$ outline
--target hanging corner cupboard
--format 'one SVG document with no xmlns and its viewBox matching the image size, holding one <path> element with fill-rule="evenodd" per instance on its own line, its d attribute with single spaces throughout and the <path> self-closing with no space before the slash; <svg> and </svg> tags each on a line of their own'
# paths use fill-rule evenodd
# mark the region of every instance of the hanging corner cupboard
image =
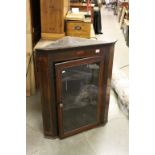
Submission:
<svg viewBox="0 0 155 155">
<path fill-rule="evenodd" d="M 39 77 L 39 82 L 41 94 L 42 112 L 43 119 L 44 135 L 49 137 L 56 138 L 54 137 L 64 138 L 81 132 L 95 127 L 103 125 L 107 122 L 109 102 L 111 83 L 112 69 L 113 63 L 114 49 L 115 41 L 105 42 L 74 37 L 65 37 L 43 48 L 39 48 L 35 51 L 37 66 Z"/>
</svg>

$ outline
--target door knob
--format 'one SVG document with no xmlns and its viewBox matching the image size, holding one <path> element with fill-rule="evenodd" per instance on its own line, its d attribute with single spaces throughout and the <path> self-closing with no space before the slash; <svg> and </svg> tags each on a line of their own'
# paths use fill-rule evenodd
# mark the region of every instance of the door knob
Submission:
<svg viewBox="0 0 155 155">
<path fill-rule="evenodd" d="M 61 109 L 63 106 L 63 104 L 61 103 L 59 105 Z"/>
</svg>

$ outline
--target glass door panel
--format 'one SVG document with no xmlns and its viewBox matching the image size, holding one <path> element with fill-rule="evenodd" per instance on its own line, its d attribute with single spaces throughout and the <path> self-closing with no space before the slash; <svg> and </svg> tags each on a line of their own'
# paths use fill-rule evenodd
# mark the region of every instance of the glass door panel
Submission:
<svg viewBox="0 0 155 155">
<path fill-rule="evenodd" d="M 59 99 L 61 103 L 60 104 L 61 111 L 60 115 L 61 119 L 61 123 L 63 130 L 63 134 L 75 131 L 78 129 L 87 127 L 91 125 L 94 125 L 98 123 L 98 116 L 99 110 L 98 112 L 99 101 L 98 103 L 99 95 L 99 84 L 100 66 L 100 62 L 93 62 L 97 59 L 92 59 L 93 61 L 86 63 L 88 61 L 84 60 L 79 60 L 78 59 L 79 63 L 78 65 L 77 60 L 74 66 L 74 61 L 70 62 L 67 63 L 71 65 L 67 65 L 66 67 L 66 63 L 60 63 L 56 66 L 60 66 L 58 79 L 61 81 L 57 81 L 60 85 L 59 84 L 60 87 L 59 92 L 60 90 L 60 95 Z"/>
</svg>

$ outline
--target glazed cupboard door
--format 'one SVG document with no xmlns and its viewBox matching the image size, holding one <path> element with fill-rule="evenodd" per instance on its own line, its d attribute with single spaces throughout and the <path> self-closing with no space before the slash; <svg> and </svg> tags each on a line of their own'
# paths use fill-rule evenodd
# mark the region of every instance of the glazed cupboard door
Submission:
<svg viewBox="0 0 155 155">
<path fill-rule="evenodd" d="M 87 58 L 57 63 L 55 64 L 56 76 L 57 106 L 58 112 L 59 130 L 59 134 L 60 138 L 63 138 L 97 126 L 100 122 L 101 107 L 102 97 L 102 91 L 103 85 L 102 81 L 103 77 L 103 57 L 98 57 L 93 57 Z"/>
</svg>

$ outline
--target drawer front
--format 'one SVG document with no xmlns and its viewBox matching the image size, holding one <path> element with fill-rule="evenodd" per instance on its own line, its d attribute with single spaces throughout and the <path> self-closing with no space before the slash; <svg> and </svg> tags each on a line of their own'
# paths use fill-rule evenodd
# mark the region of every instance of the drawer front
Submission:
<svg viewBox="0 0 155 155">
<path fill-rule="evenodd" d="M 75 50 L 71 52 L 70 51 L 66 52 L 68 51 L 61 53 L 52 53 L 50 57 L 51 61 L 54 60 L 57 62 L 58 61 L 63 61 L 75 59 L 90 57 L 95 56 L 103 56 L 104 54 L 103 49 L 101 48 L 96 48 L 98 47 L 91 49 L 82 50 L 78 49 L 80 50 Z"/>
<path fill-rule="evenodd" d="M 102 49 L 91 49 L 93 50 L 88 50 L 82 51 L 84 50 L 79 51 L 81 50 L 74 52 L 75 57 L 76 56 L 81 56 L 85 57 L 90 56 L 101 55 L 104 53 L 100 50 Z"/>
<path fill-rule="evenodd" d="M 67 35 L 69 36 L 73 36 L 80 37 L 89 38 L 90 37 L 91 27 L 91 23 L 77 22 L 67 22 Z"/>
</svg>

